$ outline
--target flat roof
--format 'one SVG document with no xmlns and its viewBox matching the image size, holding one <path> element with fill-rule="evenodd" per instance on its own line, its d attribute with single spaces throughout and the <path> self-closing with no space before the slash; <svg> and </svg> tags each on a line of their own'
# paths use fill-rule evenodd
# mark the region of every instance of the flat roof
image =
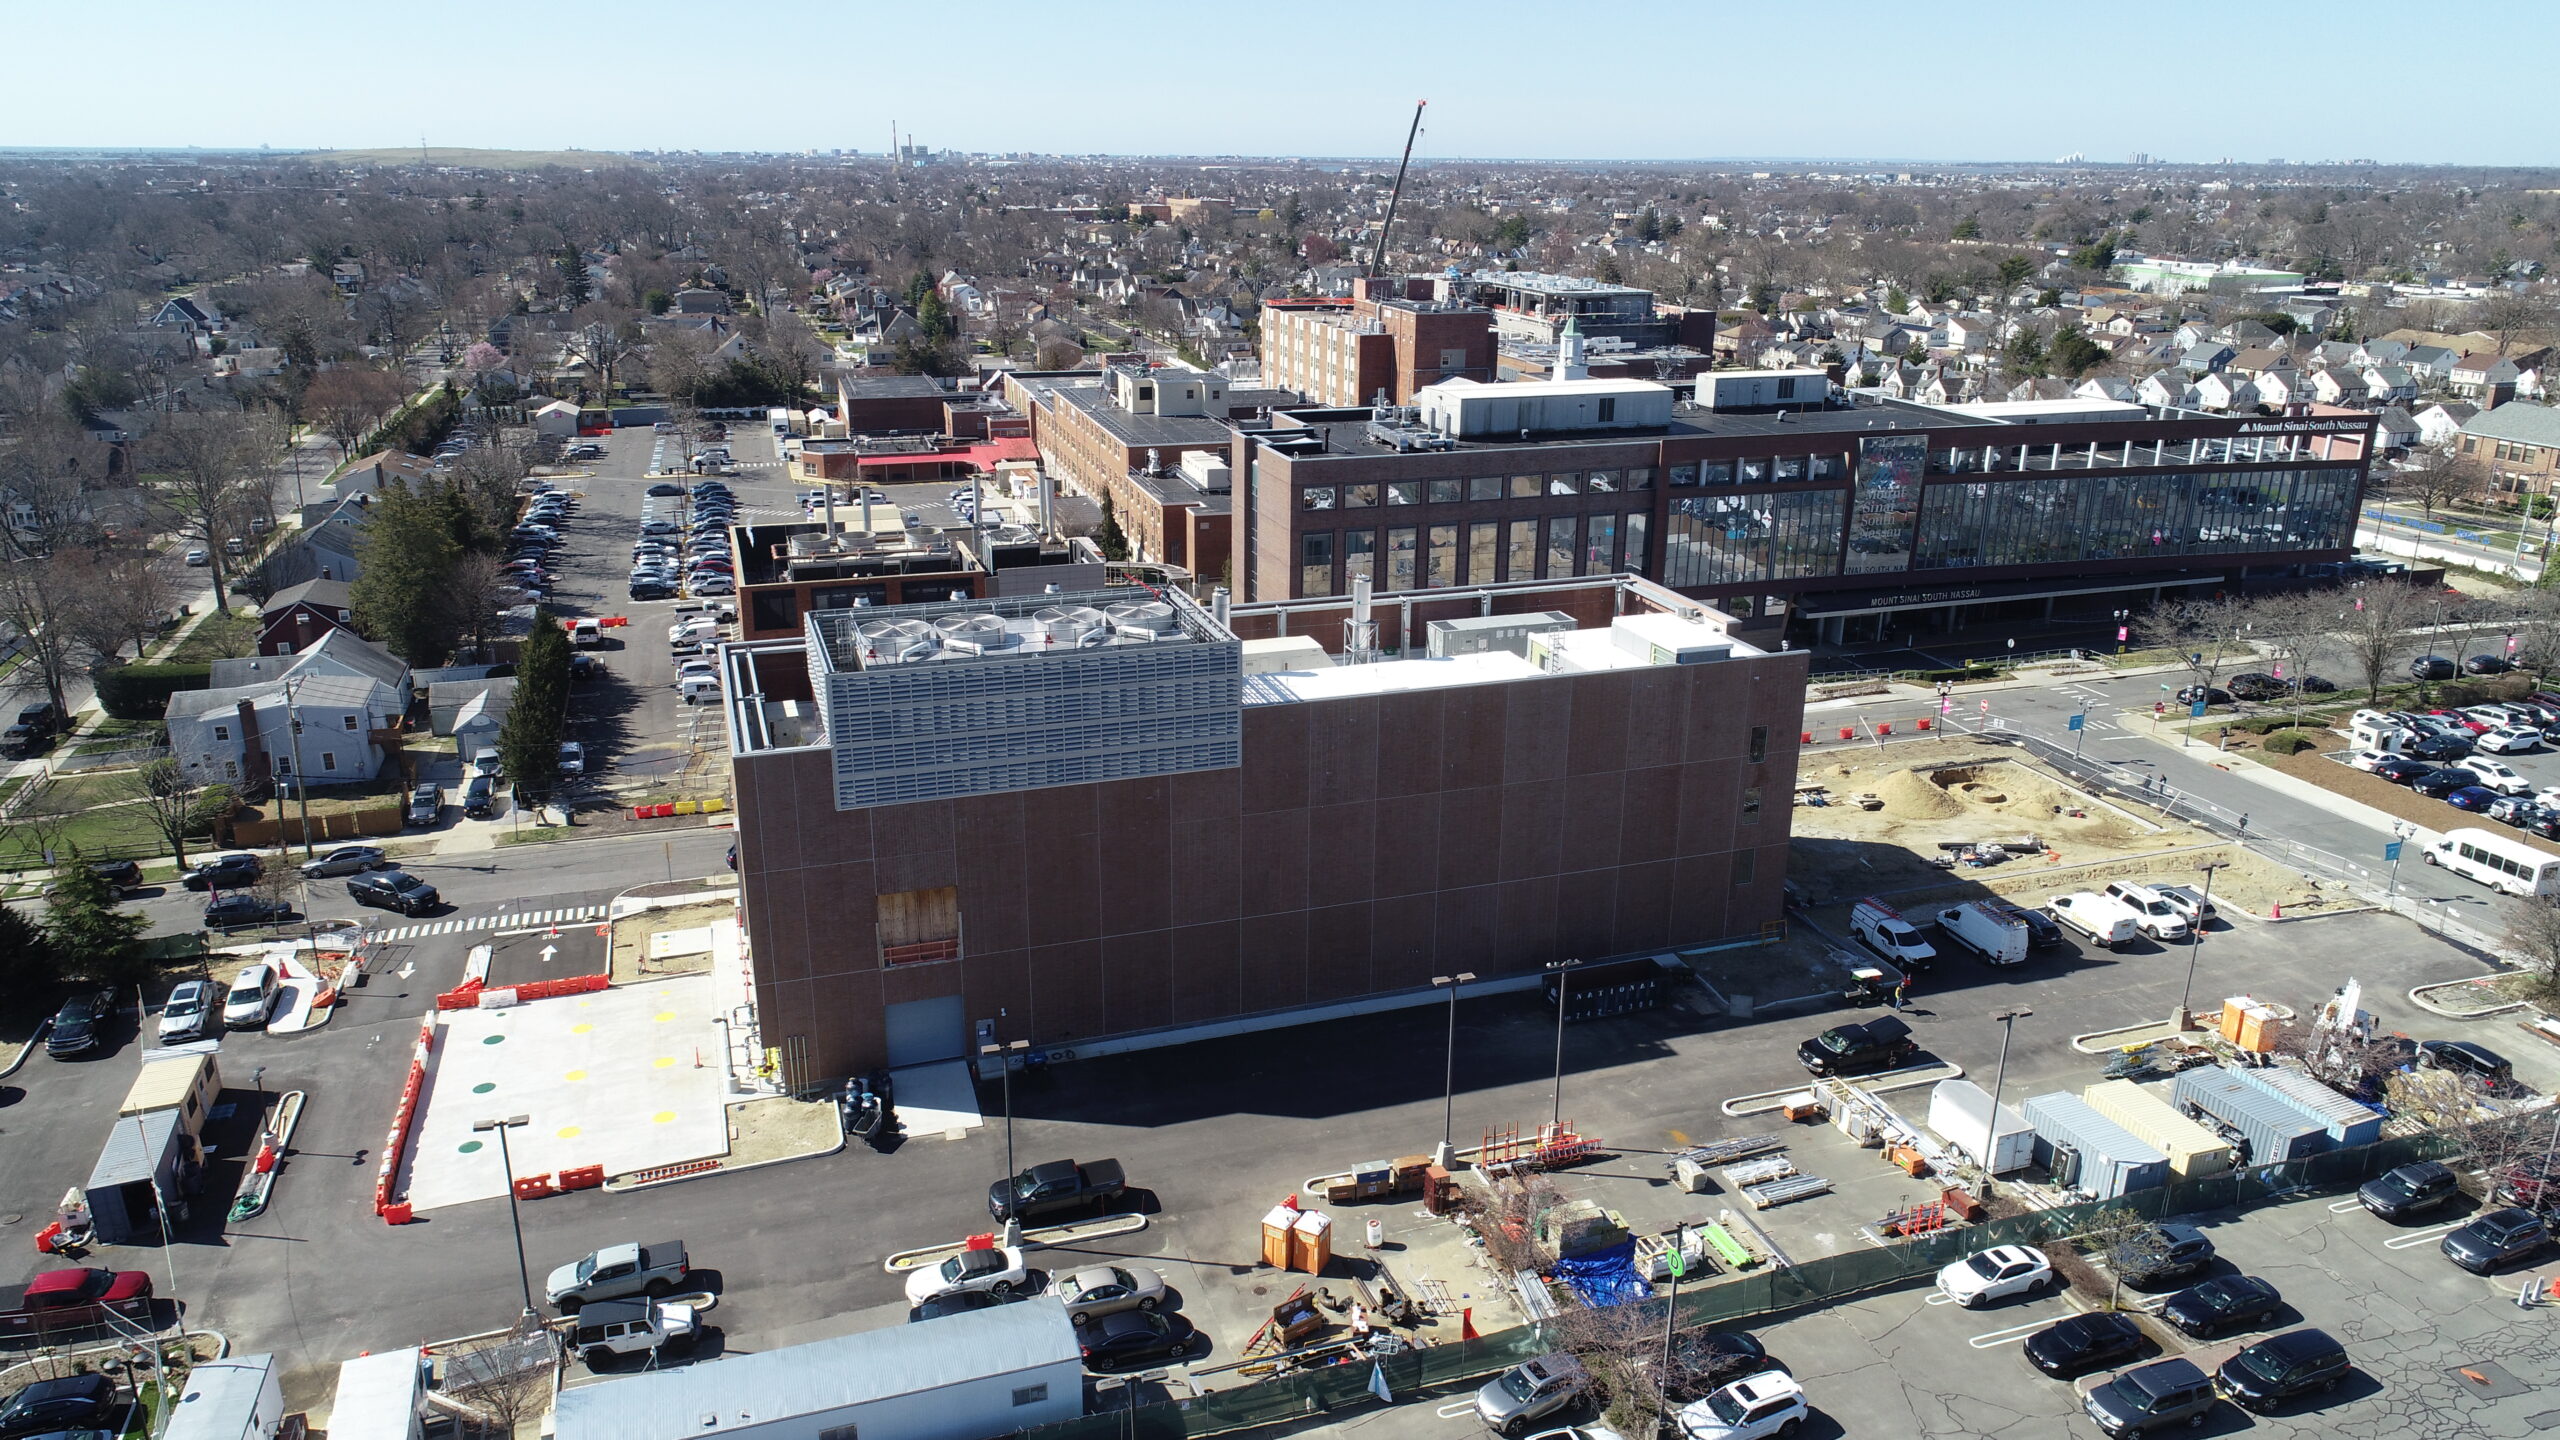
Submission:
<svg viewBox="0 0 2560 1440">
<path fill-rule="evenodd" d="M 1102 386 L 1061 387 L 1055 392 L 1063 403 L 1071 404 L 1127 445 L 1160 447 L 1181 445 L 1226 444 L 1232 428 L 1224 418 L 1135 414 L 1116 404 Z"/>
<path fill-rule="evenodd" d="M 1036 1296 L 1033 1300 L 667 1369 L 564 1390 L 557 1397 L 553 1429 L 559 1440 L 650 1440 L 710 1436 L 994 1377 L 1080 1364 L 1080 1344 L 1062 1305 Z"/>
<path fill-rule="evenodd" d="M 1494 650 L 1439 657 L 1407 658 L 1247 675 L 1242 682 L 1246 706 L 1320 701 L 1347 697 L 1534 680 L 1552 675 L 1646 668 L 1675 661 L 1637 652 L 1625 642 L 1631 639 L 1662 647 L 1667 658 L 1671 647 L 1730 646 L 1731 658 L 1757 657 L 1768 652 L 1733 639 L 1725 629 L 1666 612 L 1616 616 L 1608 626 L 1542 633 L 1534 641 L 1552 651 L 1553 667 L 1543 668 L 1523 654 Z"/>
<path fill-rule="evenodd" d="M 981 664 L 1025 661 L 1102 649 L 1231 641 L 1233 637 L 1193 601 L 1177 592 L 1126 587 L 1107 591 L 991 597 L 933 603 L 809 612 L 804 620 L 833 672 L 848 673 L 924 664 Z"/>
</svg>

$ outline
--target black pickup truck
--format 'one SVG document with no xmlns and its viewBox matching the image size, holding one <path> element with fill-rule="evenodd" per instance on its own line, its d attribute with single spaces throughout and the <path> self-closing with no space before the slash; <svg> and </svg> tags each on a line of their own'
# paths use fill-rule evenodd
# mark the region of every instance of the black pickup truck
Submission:
<svg viewBox="0 0 2560 1440">
<path fill-rule="evenodd" d="M 1041 1164 L 989 1188 L 988 1209 L 995 1220 L 1028 1220 L 1055 1213 L 1105 1207 L 1125 1193 L 1125 1174 L 1119 1161 L 1108 1160 L 1080 1165 L 1070 1160 Z"/>
</svg>

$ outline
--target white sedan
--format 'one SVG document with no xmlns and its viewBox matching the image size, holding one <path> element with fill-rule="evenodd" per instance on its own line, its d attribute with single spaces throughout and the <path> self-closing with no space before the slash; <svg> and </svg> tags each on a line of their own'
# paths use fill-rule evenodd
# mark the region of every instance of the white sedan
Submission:
<svg viewBox="0 0 2560 1440">
<path fill-rule="evenodd" d="M 1996 1246 L 1944 1267 L 1937 1276 L 1938 1289 L 1961 1306 L 1975 1308 L 2012 1295 L 2045 1293 L 2059 1283 L 2045 1254 L 2031 1247 Z"/>
<path fill-rule="evenodd" d="M 2398 757 L 2392 752 L 2381 750 L 2359 750 L 2350 753 L 2344 757 L 2344 762 L 2352 768 L 2369 773 L 2375 772 L 2383 763 Z"/>
<path fill-rule="evenodd" d="M 910 1272 L 904 1289 L 911 1307 L 939 1295 L 957 1291 L 984 1291 L 1001 1299 L 1030 1288 L 1030 1274 L 1021 1248 L 1005 1246 L 962 1250 L 942 1262 Z"/>
</svg>

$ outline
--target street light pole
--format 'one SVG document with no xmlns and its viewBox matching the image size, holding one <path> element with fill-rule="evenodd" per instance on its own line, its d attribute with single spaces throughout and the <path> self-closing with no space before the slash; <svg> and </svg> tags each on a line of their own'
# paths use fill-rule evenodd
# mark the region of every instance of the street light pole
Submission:
<svg viewBox="0 0 2560 1440">
<path fill-rule="evenodd" d="M 508 1130 L 529 1125 L 529 1115 L 519 1115 L 475 1121 L 472 1126 L 475 1132 L 496 1132 L 500 1150 L 524 1304 L 523 1315 L 528 1321 L 537 1315 L 530 1288 L 529 1269 L 526 1259 L 508 1139 Z"/>
<path fill-rule="evenodd" d="M 1443 1138 L 1435 1162 L 1446 1169 L 1452 1158 L 1453 1135 L 1455 1015 L 1459 987 L 1476 979 L 1472 972 L 1460 972 L 1453 976 L 1434 976 L 1431 983 L 1436 987 L 1445 988 L 1448 997 L 1446 1038 L 1444 1046 L 1444 1125 Z"/>
<path fill-rule="evenodd" d="M 1009 1188 L 1018 1172 L 1016 1167 L 1012 1110 L 1010 1096 L 1010 1078 L 1016 1058 L 1028 1050 L 1028 1041 L 1016 1040 L 1005 1044 L 989 1043 L 981 1045 L 979 1053 L 982 1059 L 993 1058 L 1000 1071 L 1005 1123 L 1005 1169 L 1002 1184 Z M 1006 1223 L 1006 1244 L 1016 1244 L 1019 1239 L 1019 1216 L 1009 1214 Z"/>
<path fill-rule="evenodd" d="M 1991 1095 L 1991 1102 L 1983 1144 L 1984 1153 L 1980 1158 L 1984 1167 L 1982 1199 L 1989 1200 L 1995 1180 L 1990 1169 L 1996 1144 L 2000 1099 L 2005 1078 L 2005 1068 L 2015 1020 L 2033 1015 L 2032 1008 L 2016 1007 L 1992 1012 L 1989 1018 L 2003 1025 L 2003 1033 Z"/>
<path fill-rule="evenodd" d="M 1557 982 L 1557 1010 L 1553 1099 L 1551 1126 L 1561 1126 L 1561 1092 L 1562 1058 L 1567 994 L 1571 970 L 1584 962 L 1578 958 L 1546 962 L 1542 968 L 1554 974 Z"/>
<path fill-rule="evenodd" d="M 2203 902 L 2190 943 L 2190 959 L 2182 989 L 2181 1000 L 2173 1019 L 2177 1030 L 2182 1033 L 2190 1026 L 2191 1017 L 2189 1008 L 2193 983 L 2205 933 L 2206 913 L 2210 908 L 2210 892 L 2215 872 L 2230 865 L 2230 861 L 2210 861 L 2198 866 L 2204 875 Z"/>
</svg>

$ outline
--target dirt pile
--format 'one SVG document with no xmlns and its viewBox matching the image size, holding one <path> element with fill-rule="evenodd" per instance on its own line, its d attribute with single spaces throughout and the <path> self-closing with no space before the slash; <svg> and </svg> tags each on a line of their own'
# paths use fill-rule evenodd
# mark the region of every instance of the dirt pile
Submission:
<svg viewBox="0 0 2560 1440">
<path fill-rule="evenodd" d="M 1935 820 L 1952 818 L 1963 813 L 1966 807 L 1946 790 L 1918 772 L 1906 769 L 1891 772 L 1874 783 L 1873 792 L 1885 801 L 1885 814 L 1899 820 Z"/>
</svg>

